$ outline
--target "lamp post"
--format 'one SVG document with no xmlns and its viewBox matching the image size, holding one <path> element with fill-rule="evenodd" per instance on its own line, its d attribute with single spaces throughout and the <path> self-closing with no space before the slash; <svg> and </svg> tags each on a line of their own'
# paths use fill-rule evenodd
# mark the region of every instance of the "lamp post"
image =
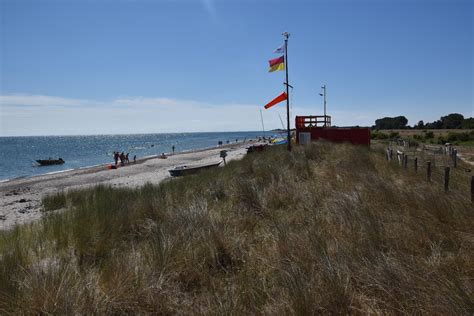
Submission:
<svg viewBox="0 0 474 316">
<path fill-rule="evenodd" d="M 325 84 L 320 88 L 322 89 L 322 93 L 319 93 L 319 95 L 324 97 L 324 127 L 328 126 L 327 125 L 326 110 L 326 86 Z"/>
</svg>

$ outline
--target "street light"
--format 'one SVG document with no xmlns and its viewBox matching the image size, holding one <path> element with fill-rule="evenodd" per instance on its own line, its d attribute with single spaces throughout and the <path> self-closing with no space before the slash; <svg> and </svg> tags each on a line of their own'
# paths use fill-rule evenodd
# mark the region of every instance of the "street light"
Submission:
<svg viewBox="0 0 474 316">
<path fill-rule="evenodd" d="M 322 93 L 319 93 L 319 95 L 324 97 L 324 127 L 328 126 L 327 125 L 326 108 L 326 86 L 325 84 L 320 88 L 322 89 Z"/>
</svg>

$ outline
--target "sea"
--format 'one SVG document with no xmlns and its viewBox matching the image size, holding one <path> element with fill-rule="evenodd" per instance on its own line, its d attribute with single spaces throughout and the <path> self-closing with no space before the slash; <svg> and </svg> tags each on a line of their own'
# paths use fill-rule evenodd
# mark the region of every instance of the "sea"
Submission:
<svg viewBox="0 0 474 316">
<path fill-rule="evenodd" d="M 176 153 L 208 148 L 217 146 L 219 141 L 232 143 L 262 137 L 262 132 L 253 132 L 248 132 L 185 133 L 112 135 L 64 136 L 1 137 L 0 138 L 0 183 L 12 179 L 59 172 L 89 167 L 113 162 L 113 151 L 128 153 L 131 162 L 136 154 L 138 159 L 163 153 L 171 153 L 174 145 Z M 36 159 L 56 159 L 61 158 L 66 162 L 61 165 L 39 166 Z"/>
</svg>

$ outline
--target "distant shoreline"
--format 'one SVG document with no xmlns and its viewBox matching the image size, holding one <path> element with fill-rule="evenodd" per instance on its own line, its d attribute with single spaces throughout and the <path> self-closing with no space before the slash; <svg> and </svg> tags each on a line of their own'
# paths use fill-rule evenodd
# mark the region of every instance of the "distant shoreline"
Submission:
<svg viewBox="0 0 474 316">
<path fill-rule="evenodd" d="M 242 133 L 209 133 L 148 135 L 140 136 L 132 135 L 111 137 L 94 135 L 82 137 L 68 136 L 0 138 L 1 155 L 3 163 L 0 167 L 0 183 L 16 180 L 22 178 L 40 176 L 52 172 L 62 173 L 70 169 L 77 170 L 105 166 L 110 163 L 114 164 L 113 155 L 114 151 L 129 153 L 130 162 L 136 154 L 138 160 L 145 158 L 152 158 L 165 152 L 170 156 L 172 147 L 176 148 L 176 153 L 195 151 L 218 147 L 218 141 L 222 141 L 225 146 L 227 141 L 234 145 L 236 140 L 241 141 L 255 139 L 261 136 L 258 132 Z M 38 166 L 36 159 L 47 159 L 47 157 L 62 158 L 67 163 L 60 165 Z"/>
<path fill-rule="evenodd" d="M 79 137 L 100 136 L 125 136 L 130 135 L 134 136 L 145 135 L 164 135 L 171 134 L 169 135 L 192 134 L 214 134 L 237 133 L 261 133 L 261 131 L 219 131 L 209 132 L 203 131 L 205 132 L 169 132 L 165 133 L 161 132 L 139 133 L 122 133 L 100 134 L 73 134 L 67 135 L 69 134 L 59 135 L 0 135 L 0 138 L 13 138 L 36 137 Z"/>
<path fill-rule="evenodd" d="M 58 192 L 85 188 L 101 184 L 119 187 L 137 187 L 149 183 L 157 184 L 170 177 L 168 170 L 178 165 L 208 163 L 220 161 L 220 150 L 228 150 L 226 161 L 240 159 L 245 155 L 247 146 L 256 143 L 255 139 L 240 142 L 189 150 L 173 154 L 168 152 L 167 159 L 162 159 L 158 155 L 146 156 L 117 169 L 107 169 L 109 163 L 38 175 L 27 177 L 22 177 L 0 182 L 0 230 L 7 229 L 16 224 L 27 223 L 41 218 L 43 214 L 41 210 L 41 201 L 44 196 L 54 194 Z"/>
<path fill-rule="evenodd" d="M 32 179 L 45 176 L 65 173 L 77 171 L 85 171 L 94 172 L 102 170 L 103 168 L 114 164 L 114 160 L 109 163 L 106 163 L 87 166 L 62 170 L 55 171 L 32 175 L 25 176 L 21 176 L 7 179 L 0 179 L 0 184 L 22 179 Z M 239 144 L 243 144 L 245 142 L 241 142 L 225 144 L 218 146 L 212 146 L 194 149 L 179 151 L 181 152 L 174 152 L 176 153 L 168 152 L 163 153 L 168 157 L 182 154 L 193 153 L 201 152 L 214 149 L 225 148 L 231 147 Z M 123 166 L 119 166 L 119 168 L 123 168 L 132 165 L 142 163 L 148 160 L 153 159 L 160 158 L 161 155 L 150 155 L 137 158 L 136 162 L 131 161 L 131 162 Z M 250 143 L 255 142 L 255 140 L 247 140 L 246 143 Z"/>
</svg>

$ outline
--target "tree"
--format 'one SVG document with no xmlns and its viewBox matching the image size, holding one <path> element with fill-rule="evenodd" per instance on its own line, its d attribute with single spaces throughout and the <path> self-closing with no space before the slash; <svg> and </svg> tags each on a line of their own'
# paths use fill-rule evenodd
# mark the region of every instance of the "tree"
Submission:
<svg viewBox="0 0 474 316">
<path fill-rule="evenodd" d="M 446 116 L 441 117 L 440 122 L 441 120 L 443 130 L 444 129 L 461 129 L 464 120 L 464 116 L 460 114 L 456 113 L 453 113 Z"/>
<path fill-rule="evenodd" d="M 424 121 L 422 120 L 420 120 L 417 125 L 414 126 L 414 128 L 419 129 L 424 129 L 425 125 L 424 126 Z"/>
<path fill-rule="evenodd" d="M 403 116 L 398 116 L 396 117 L 386 117 L 379 119 L 378 118 L 375 122 L 375 128 L 378 129 L 405 129 L 408 122 L 408 120 Z"/>
<path fill-rule="evenodd" d="M 474 129 L 474 118 L 467 118 L 466 120 L 465 118 L 462 124 L 462 128 L 465 129 Z"/>
<path fill-rule="evenodd" d="M 441 129 L 442 127 L 442 122 L 440 120 L 436 120 L 438 121 L 435 121 L 431 123 L 427 123 L 425 126 L 425 128 L 430 129 Z"/>
</svg>

